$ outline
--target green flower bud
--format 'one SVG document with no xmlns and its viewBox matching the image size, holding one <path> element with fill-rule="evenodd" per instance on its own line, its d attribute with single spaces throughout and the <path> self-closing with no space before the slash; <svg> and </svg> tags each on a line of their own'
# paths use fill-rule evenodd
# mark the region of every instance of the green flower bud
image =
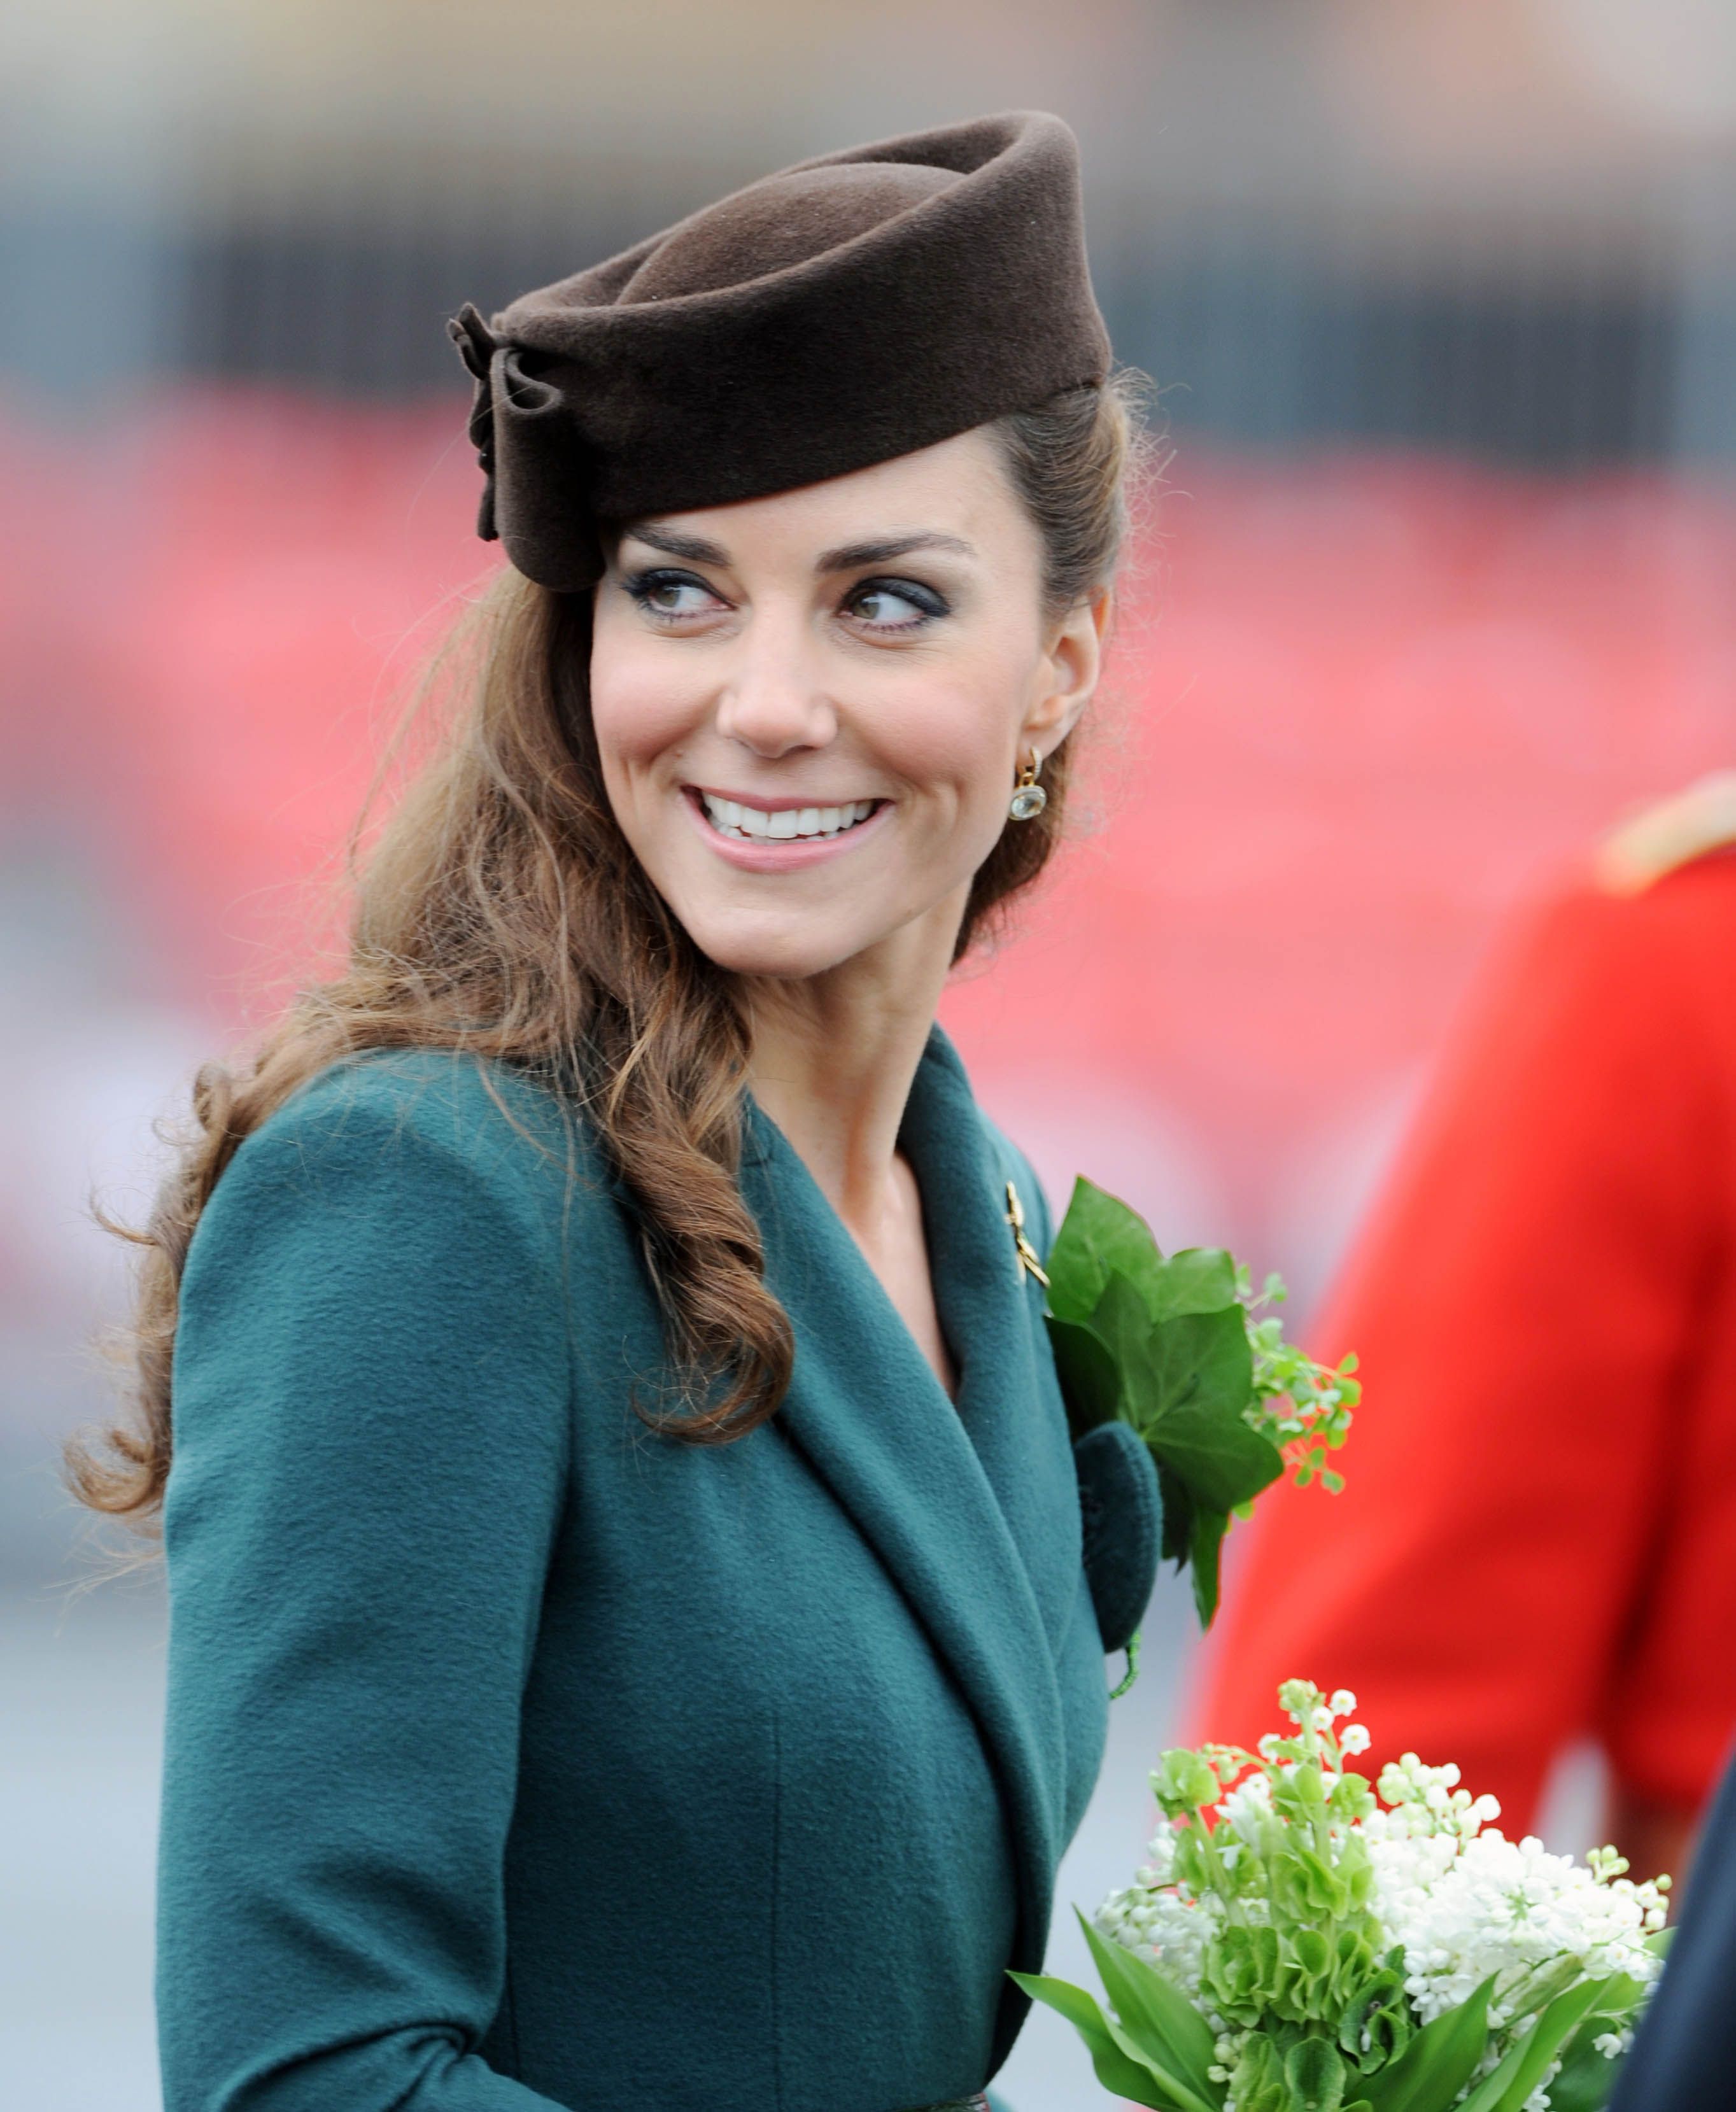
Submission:
<svg viewBox="0 0 1736 2112">
<path fill-rule="evenodd" d="M 1310 1682 L 1293 1678 L 1282 1683 L 1278 1693 L 1279 1705 L 1299 1726 L 1308 1722 L 1314 1709 L 1319 1705 L 1323 1697 L 1318 1686 Z"/>
<path fill-rule="evenodd" d="M 1396 1971 L 1384 1969 L 1366 1981 L 1343 2011 L 1338 2033 L 1338 2044 L 1364 2073 L 1373 2073 L 1398 2056 L 1408 2042 L 1413 2028 L 1402 1977 Z"/>
<path fill-rule="evenodd" d="M 1228 2092 L 1240 2112 L 1287 2112 L 1292 2096 L 1278 2051 L 1269 2038 L 1255 2035 L 1245 2042 L 1232 2076 Z"/>
<path fill-rule="evenodd" d="M 1305 2038 L 1291 2048 L 1284 2060 L 1284 2077 L 1289 2088 L 1291 2112 L 1339 2112 L 1345 2097 L 1346 2069 L 1337 2050 L 1326 2038 Z"/>
<path fill-rule="evenodd" d="M 1219 1784 L 1211 1765 L 1201 1754 L 1185 1749 L 1171 1749 L 1162 1754 L 1160 1766 L 1150 1775 L 1151 1786 L 1160 1808 L 1171 1818 L 1189 1815 L 1216 1802 Z"/>
<path fill-rule="evenodd" d="M 1202 1987 L 1219 2014 L 1232 2023 L 1249 2025 L 1257 2023 L 1262 2010 L 1278 2003 L 1290 1974 L 1282 1957 L 1279 1935 L 1271 1928 L 1235 1925 L 1224 1928 L 1207 1948 L 1202 1970 Z"/>
</svg>

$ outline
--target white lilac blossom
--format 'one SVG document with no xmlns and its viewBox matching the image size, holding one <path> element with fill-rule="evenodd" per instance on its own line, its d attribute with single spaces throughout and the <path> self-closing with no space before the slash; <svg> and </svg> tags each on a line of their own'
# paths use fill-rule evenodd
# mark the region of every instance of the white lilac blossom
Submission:
<svg viewBox="0 0 1736 2112">
<path fill-rule="evenodd" d="M 1427 1767 L 1413 1754 L 1383 1770 L 1376 1791 L 1346 1764 L 1369 1746 L 1351 1696 L 1288 1682 L 1279 1696 L 1295 1730 L 1261 1739 L 1257 1755 L 1225 1746 L 1167 1753 L 1151 1780 L 1164 1821 L 1132 1885 L 1109 1895 L 1088 1931 L 1119 2023 L 1102 2019 L 1092 1998 L 1052 1982 L 1026 1984 L 1073 2017 L 1106 2083 L 1150 2106 L 1272 2112 L 1311 2101 L 1352 2104 L 1383 2065 L 1404 2055 L 1433 2064 L 1439 2108 L 1469 2102 L 1550 2112 L 1550 2086 L 1568 2060 L 1600 2097 L 1659 1971 L 1668 1878 L 1635 1884 L 1613 1850 L 1596 1850 L 1583 1864 L 1498 1831 L 1497 1801 L 1460 1788 L 1456 1766 Z M 1178 1993 L 1197 2022 L 1161 2028 Z M 1174 1992 L 1153 2000 L 1154 1978 Z"/>
<path fill-rule="evenodd" d="M 1587 1979 L 1622 1973 L 1649 1987 L 1662 1962 L 1645 1940 L 1664 1925 L 1665 1903 L 1656 1884 L 1637 1885 L 1611 1867 L 1607 1878 L 1565 1855 L 1550 1853 L 1535 1836 L 1513 1843 L 1492 1828 L 1464 1835 L 1402 1833 L 1390 1824 L 1394 1814 L 1377 1812 L 1362 1827 L 1375 1873 L 1374 1911 L 1387 1934 L 1405 1950 L 1407 1991 L 1423 2023 L 1468 1998 L 1486 1977 L 1496 1978 L 1489 2016 L 1497 2028 L 1508 2020 L 1507 1996 L 1544 1968 L 1571 1959 Z"/>
</svg>

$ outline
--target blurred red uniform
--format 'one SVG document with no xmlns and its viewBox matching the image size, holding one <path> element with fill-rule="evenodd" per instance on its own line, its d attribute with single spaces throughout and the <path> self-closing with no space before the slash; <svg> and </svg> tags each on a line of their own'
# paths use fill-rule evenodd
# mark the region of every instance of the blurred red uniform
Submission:
<svg viewBox="0 0 1736 2112">
<path fill-rule="evenodd" d="M 1246 1745 L 1274 1723 L 1277 1685 L 1291 1675 L 1355 1691 L 1378 1764 L 1406 1750 L 1460 1764 L 1467 1787 L 1497 1795 L 1510 1837 L 1533 1828 L 1550 1763 L 1570 1741 L 1590 1734 L 1607 1753 L 1615 1789 L 1611 1834 L 1641 1871 L 1679 1865 L 1690 1826 L 1736 1734 L 1736 775 L 1709 781 L 1612 838 L 1596 877 L 1553 901 L 1510 941 L 1312 1344 L 1329 1359 L 1358 1350 L 1365 1401 L 1341 1459 L 1348 1486 L 1338 1498 L 1284 1487 L 1261 1500 L 1208 1652 L 1192 1732 Z"/>
</svg>

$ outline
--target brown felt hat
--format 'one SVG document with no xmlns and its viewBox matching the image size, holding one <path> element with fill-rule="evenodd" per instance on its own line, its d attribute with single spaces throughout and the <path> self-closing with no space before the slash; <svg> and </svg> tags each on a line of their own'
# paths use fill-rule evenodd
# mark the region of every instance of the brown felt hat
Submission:
<svg viewBox="0 0 1736 2112">
<path fill-rule="evenodd" d="M 922 448 L 1072 387 L 1101 383 L 1109 367 L 1109 342 L 1089 284 L 1075 138 L 1058 117 L 1017 112 L 910 134 L 807 161 L 745 187 L 610 260 L 517 299 L 488 323 L 468 305 L 449 327 L 477 385 L 469 429 L 487 479 L 478 526 L 530 578 L 560 590 L 588 587 L 601 570 L 596 524 L 731 502 L 821 480 Z"/>
</svg>

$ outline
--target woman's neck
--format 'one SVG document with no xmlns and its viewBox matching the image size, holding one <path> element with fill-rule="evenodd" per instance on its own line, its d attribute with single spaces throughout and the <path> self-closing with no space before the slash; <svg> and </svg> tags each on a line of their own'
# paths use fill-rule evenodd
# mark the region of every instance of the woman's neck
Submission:
<svg viewBox="0 0 1736 2112">
<path fill-rule="evenodd" d="M 945 983 L 962 906 L 947 904 L 841 967 L 798 981 L 759 980 L 749 988 L 753 1043 L 747 1081 L 756 1100 L 781 1131 L 846 1225 L 871 1251 L 877 1244 L 893 1187 L 899 1129 Z"/>
</svg>

